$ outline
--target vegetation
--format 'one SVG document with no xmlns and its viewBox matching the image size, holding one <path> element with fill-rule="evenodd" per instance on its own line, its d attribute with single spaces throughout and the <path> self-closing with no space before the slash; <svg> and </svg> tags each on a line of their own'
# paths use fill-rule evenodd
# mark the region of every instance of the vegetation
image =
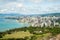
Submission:
<svg viewBox="0 0 60 40">
<path fill-rule="evenodd" d="M 15 32 L 11 34 L 7 34 L 4 36 L 2 37 L 5 38 L 23 38 L 28 37 L 33 35 L 31 34 L 27 31 L 26 32 L 22 31 L 19 32 Z"/>
<path fill-rule="evenodd" d="M 34 27 L 30 26 L 30 27 L 16 28 L 16 29 L 9 30 L 5 32 L 0 32 L 0 38 L 1 40 L 3 39 L 6 40 L 4 39 L 9 40 L 45 40 L 43 39 L 47 40 L 51 38 L 52 37 L 57 36 L 55 35 L 60 34 L 60 27 Z"/>
</svg>

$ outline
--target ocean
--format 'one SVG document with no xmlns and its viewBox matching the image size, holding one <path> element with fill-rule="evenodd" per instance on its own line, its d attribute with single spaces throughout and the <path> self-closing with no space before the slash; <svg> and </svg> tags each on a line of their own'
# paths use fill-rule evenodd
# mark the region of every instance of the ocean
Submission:
<svg viewBox="0 0 60 40">
<path fill-rule="evenodd" d="M 28 24 L 26 23 L 22 23 L 18 22 L 14 19 L 8 19 L 0 18 L 0 32 L 1 32 L 12 29 L 17 28 L 28 26 Z"/>
</svg>

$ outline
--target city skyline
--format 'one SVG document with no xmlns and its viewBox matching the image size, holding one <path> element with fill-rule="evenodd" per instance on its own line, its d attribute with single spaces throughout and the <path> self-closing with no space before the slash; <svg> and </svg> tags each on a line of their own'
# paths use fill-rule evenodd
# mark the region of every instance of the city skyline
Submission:
<svg viewBox="0 0 60 40">
<path fill-rule="evenodd" d="M 0 14 L 3 13 L 9 13 L 7 14 L 12 13 L 27 14 L 40 14 L 53 13 L 60 13 L 60 2 L 59 4 L 60 0 L 0 0 Z"/>
</svg>

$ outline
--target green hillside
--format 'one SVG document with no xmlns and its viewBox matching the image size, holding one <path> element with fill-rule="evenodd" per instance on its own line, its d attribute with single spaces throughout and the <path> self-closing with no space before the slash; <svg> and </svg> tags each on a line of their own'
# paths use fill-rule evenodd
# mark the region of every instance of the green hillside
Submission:
<svg viewBox="0 0 60 40">
<path fill-rule="evenodd" d="M 59 34 L 60 34 L 60 27 L 50 27 L 52 28 L 46 27 L 41 27 L 43 28 L 39 27 L 35 27 L 29 26 L 31 27 L 26 27 L 13 29 L 5 32 L 0 32 L 0 40 L 19 40 L 17 39 L 22 40 L 40 40 L 41 39 L 42 40 L 44 39 L 49 40 L 52 36 L 52 38 Z"/>
</svg>

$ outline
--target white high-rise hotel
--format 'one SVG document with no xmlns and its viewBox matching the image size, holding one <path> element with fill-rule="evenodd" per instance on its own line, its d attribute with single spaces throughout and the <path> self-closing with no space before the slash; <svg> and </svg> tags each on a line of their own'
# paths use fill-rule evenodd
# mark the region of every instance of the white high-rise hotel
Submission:
<svg viewBox="0 0 60 40">
<path fill-rule="evenodd" d="M 54 17 L 56 16 L 50 17 L 42 17 L 38 16 L 40 17 L 36 16 L 38 17 L 24 17 L 18 20 L 19 22 L 23 22 L 24 23 L 25 22 L 30 23 L 31 26 L 35 27 L 39 26 L 37 27 L 45 27 L 43 26 L 47 27 L 50 26 L 48 27 L 53 26 L 60 26 L 59 22 L 56 22 L 56 20 L 60 19 L 60 17 Z"/>
</svg>

